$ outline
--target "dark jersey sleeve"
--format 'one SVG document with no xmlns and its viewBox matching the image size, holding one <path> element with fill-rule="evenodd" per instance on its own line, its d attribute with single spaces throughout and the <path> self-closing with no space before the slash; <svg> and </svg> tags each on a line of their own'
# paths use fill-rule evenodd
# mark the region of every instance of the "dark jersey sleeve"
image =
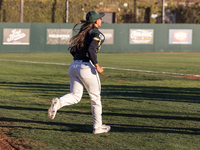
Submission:
<svg viewBox="0 0 200 150">
<path fill-rule="evenodd" d="M 94 34 L 94 36 L 93 40 L 96 40 L 98 43 L 98 47 L 97 45 L 96 49 L 97 54 L 101 48 L 101 46 L 103 43 L 105 39 L 105 37 L 102 33 L 98 31 L 98 32 Z"/>
<path fill-rule="evenodd" d="M 91 60 L 93 64 L 97 64 L 98 63 L 97 58 L 96 51 L 95 50 L 97 49 L 98 45 L 98 41 L 94 40 L 92 40 L 88 48 L 88 54 L 90 58 L 90 60 Z"/>
</svg>

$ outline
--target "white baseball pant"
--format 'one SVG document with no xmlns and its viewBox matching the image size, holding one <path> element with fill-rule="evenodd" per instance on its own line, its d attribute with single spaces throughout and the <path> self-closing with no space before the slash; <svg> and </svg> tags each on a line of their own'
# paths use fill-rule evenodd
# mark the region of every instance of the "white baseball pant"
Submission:
<svg viewBox="0 0 200 150">
<path fill-rule="evenodd" d="M 91 101 L 91 107 L 93 118 L 93 127 L 96 128 L 100 127 L 102 124 L 102 114 L 101 95 L 100 97 L 101 89 L 101 85 L 98 73 L 97 73 L 96 69 L 92 63 L 90 62 L 82 62 L 82 60 L 74 60 L 70 65 L 68 74 L 70 78 L 70 93 L 63 96 L 59 98 L 59 104 L 58 109 L 65 106 L 74 104 L 78 103 L 81 99 L 83 94 L 84 87 L 85 87 L 90 97 Z"/>
</svg>

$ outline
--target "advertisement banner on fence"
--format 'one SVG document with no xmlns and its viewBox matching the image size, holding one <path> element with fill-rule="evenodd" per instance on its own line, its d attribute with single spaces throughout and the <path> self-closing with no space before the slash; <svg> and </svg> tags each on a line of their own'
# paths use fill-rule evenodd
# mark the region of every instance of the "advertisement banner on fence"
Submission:
<svg viewBox="0 0 200 150">
<path fill-rule="evenodd" d="M 170 29 L 169 32 L 169 44 L 192 44 L 192 29 Z"/>
<path fill-rule="evenodd" d="M 53 44 L 51 45 L 62 44 L 69 44 L 69 40 L 71 39 L 72 35 L 72 29 L 47 29 L 47 44 Z"/>
<path fill-rule="evenodd" d="M 154 30 L 152 29 L 130 29 L 130 44 L 153 44 L 154 32 Z"/>
<path fill-rule="evenodd" d="M 14 28 L 4 28 L 3 33 L 3 44 L 6 45 L 29 45 L 29 37 L 30 29 L 26 29 Z"/>
<path fill-rule="evenodd" d="M 103 33 L 105 37 L 104 45 L 105 44 L 113 44 L 114 38 L 114 29 L 99 29 L 99 31 Z"/>
</svg>

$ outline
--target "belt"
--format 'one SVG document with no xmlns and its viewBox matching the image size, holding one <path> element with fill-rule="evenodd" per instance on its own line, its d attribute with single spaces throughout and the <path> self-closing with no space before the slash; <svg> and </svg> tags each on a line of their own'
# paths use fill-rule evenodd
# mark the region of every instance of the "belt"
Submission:
<svg viewBox="0 0 200 150">
<path fill-rule="evenodd" d="M 82 62 L 89 62 L 89 60 L 82 60 Z M 77 60 L 79 59 L 74 59 Z"/>
<path fill-rule="evenodd" d="M 89 60 L 82 60 L 82 62 L 89 62 Z"/>
</svg>

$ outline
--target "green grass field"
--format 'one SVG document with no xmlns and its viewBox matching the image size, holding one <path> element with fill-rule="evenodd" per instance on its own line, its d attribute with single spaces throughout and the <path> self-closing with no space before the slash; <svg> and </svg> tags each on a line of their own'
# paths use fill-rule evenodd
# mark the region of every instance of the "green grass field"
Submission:
<svg viewBox="0 0 200 150">
<path fill-rule="evenodd" d="M 61 108 L 58 112 L 54 120 L 50 120 L 47 115 L 47 111 L 51 103 L 52 97 L 59 97 L 69 92 L 68 66 L 73 60 L 69 53 L 10 53 L 0 53 L 0 130 L 11 137 L 16 137 L 26 149 L 45 150 L 195 150 L 200 149 L 200 80 L 183 78 L 172 73 L 192 75 L 200 75 L 200 53 L 182 53 L 176 54 L 171 53 L 165 54 L 159 53 L 155 54 L 147 53 L 121 53 L 117 54 L 111 53 L 98 53 L 98 59 L 100 66 L 125 69 L 133 69 L 129 71 L 105 68 L 104 74 L 100 75 L 102 87 L 103 123 L 110 125 L 112 130 L 109 133 L 96 135 L 92 135 L 92 117 L 89 97 L 86 90 L 80 103 L 66 107 Z M 146 73 L 146 71 L 152 71 L 160 73 Z M 169 72 L 173 74 L 165 74 L 162 72 Z M 133 70 L 142 70 L 141 72 Z"/>
</svg>

